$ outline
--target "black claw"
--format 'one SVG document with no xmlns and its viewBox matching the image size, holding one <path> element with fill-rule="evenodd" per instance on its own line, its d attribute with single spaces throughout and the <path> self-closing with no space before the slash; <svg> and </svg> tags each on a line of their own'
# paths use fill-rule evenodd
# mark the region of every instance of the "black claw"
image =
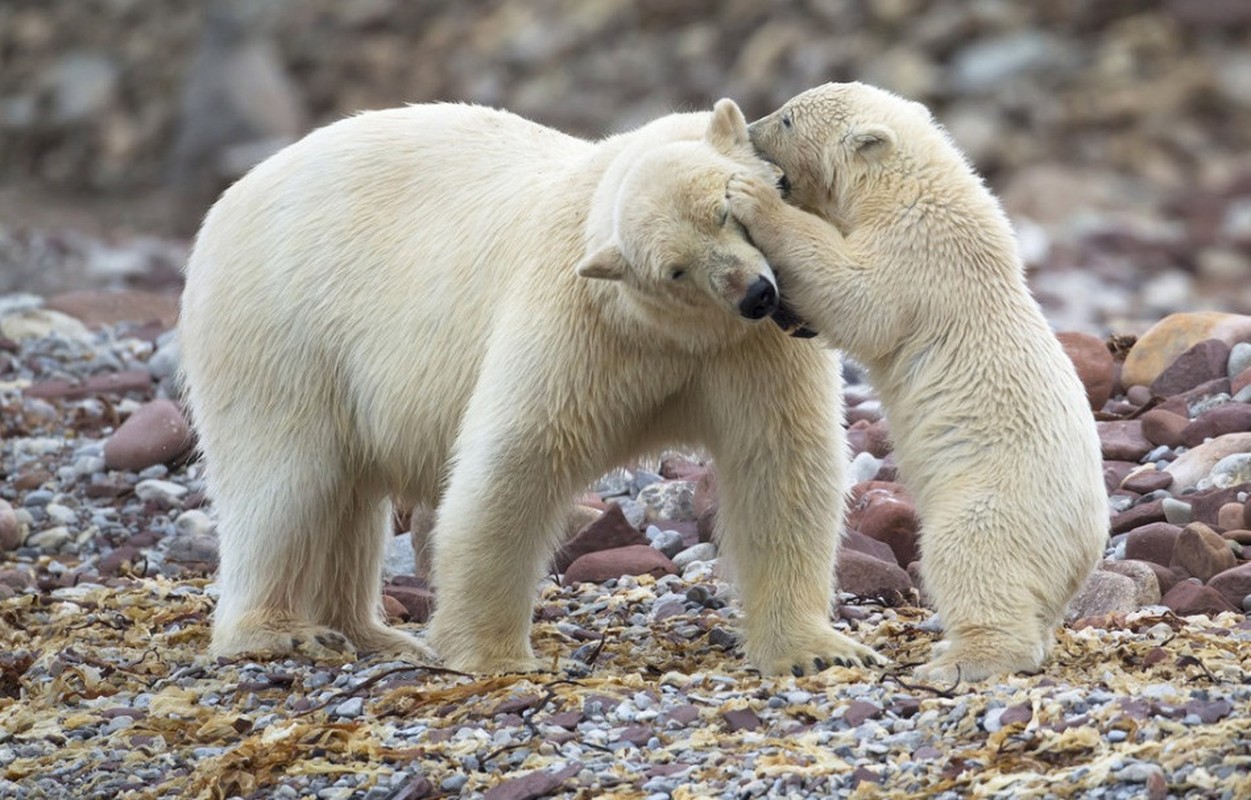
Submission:
<svg viewBox="0 0 1251 800">
<path fill-rule="evenodd" d="M 801 677 L 805 674 L 803 669 L 800 665 L 796 664 L 791 667 L 792 674 L 796 677 Z"/>
<path fill-rule="evenodd" d="M 822 658 L 818 657 L 813 660 L 814 667 L 818 673 L 827 669 L 829 665 Z"/>
<path fill-rule="evenodd" d="M 846 668 L 853 666 L 853 660 L 839 657 L 834 660 L 835 665 Z"/>
</svg>

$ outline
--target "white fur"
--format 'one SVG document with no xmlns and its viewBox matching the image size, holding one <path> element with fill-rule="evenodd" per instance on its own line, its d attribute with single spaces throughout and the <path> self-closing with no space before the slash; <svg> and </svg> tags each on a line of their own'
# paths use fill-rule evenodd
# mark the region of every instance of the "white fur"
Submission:
<svg viewBox="0 0 1251 800">
<path fill-rule="evenodd" d="M 787 301 L 835 347 L 845 349 L 866 365 L 889 417 L 901 476 L 915 495 L 922 520 L 922 577 L 946 628 L 945 641 L 921 675 L 936 679 L 981 679 L 1001 672 L 1038 669 L 1047 654 L 1065 608 L 1099 559 L 1106 537 L 1107 514 L 1098 437 L 1080 382 L 1027 288 L 1009 223 L 996 201 L 924 107 L 863 84 L 829 84 L 803 93 L 751 127 L 753 144 L 789 176 L 794 201 L 812 214 L 783 203 L 772 186 L 753 177 L 731 182 L 731 206 L 780 274 Z"/>
<path fill-rule="evenodd" d="M 533 668 L 529 634 L 534 587 L 558 539 L 571 497 L 599 474 L 634 456 L 672 444 L 705 445 L 719 464 L 723 547 L 741 568 L 748 657 L 769 673 L 877 656 L 831 629 L 831 579 L 842 509 L 842 440 L 837 372 L 821 348 L 785 337 L 769 320 L 749 324 L 736 309 L 750 282 L 773 274 L 728 212 L 725 188 L 733 173 L 771 174 L 752 152 L 738 107 L 724 100 L 713 113 L 675 115 L 598 144 L 579 140 L 504 112 L 462 105 L 418 106 L 368 113 L 322 128 L 263 163 L 223 195 L 204 221 L 187 272 L 180 331 L 192 404 L 222 536 L 221 593 L 212 634 L 215 653 L 289 649 L 342 634 L 357 648 L 424 651 L 416 639 L 384 625 L 379 612 L 380 562 L 390 496 L 410 505 L 438 505 L 433 568 L 439 598 L 430 637 L 448 666 L 475 672 Z"/>
</svg>

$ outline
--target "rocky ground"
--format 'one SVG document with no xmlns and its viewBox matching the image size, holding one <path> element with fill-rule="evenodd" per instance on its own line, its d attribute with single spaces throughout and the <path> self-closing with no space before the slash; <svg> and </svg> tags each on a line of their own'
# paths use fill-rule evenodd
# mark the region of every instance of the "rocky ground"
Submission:
<svg viewBox="0 0 1251 800">
<path fill-rule="evenodd" d="M 719 576 L 710 523 L 718 505 L 715 472 L 694 457 L 672 454 L 656 466 L 606 474 L 574 507 L 570 540 L 537 593 L 536 645 L 550 673 L 480 678 L 369 656 L 353 661 L 211 659 L 206 654 L 217 542 L 173 378 L 178 349 L 169 332 L 172 295 L 135 293 L 0 297 L 0 795 L 19 798 L 210 797 L 286 798 L 564 797 L 1243 797 L 1251 793 L 1251 567 L 1242 549 L 1251 539 L 1251 317 L 1172 314 L 1135 342 L 1067 333 L 1061 337 L 1085 381 L 1104 444 L 1111 533 L 1105 561 L 1078 598 L 1045 670 L 977 685 L 933 686 L 910 681 L 909 667 L 923 661 L 941 631 L 917 582 L 917 519 L 905 488 L 894 482 L 888 427 L 867 385 L 848 390 L 854 479 L 848 535 L 839 564 L 839 626 L 893 659 L 887 670 L 833 668 L 810 678 L 762 678 L 747 667 L 738 648 L 733 591 Z M 388 556 L 386 606 L 395 623 L 420 631 L 431 606 L 419 559 L 428 516 L 400 514 Z"/>
</svg>

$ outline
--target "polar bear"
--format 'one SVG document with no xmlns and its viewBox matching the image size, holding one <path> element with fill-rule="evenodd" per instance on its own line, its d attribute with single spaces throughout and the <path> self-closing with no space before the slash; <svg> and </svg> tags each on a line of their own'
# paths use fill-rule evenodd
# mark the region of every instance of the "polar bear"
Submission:
<svg viewBox="0 0 1251 800">
<path fill-rule="evenodd" d="M 224 194 L 205 218 L 187 268 L 180 331 L 193 418 L 198 430 L 221 536 L 220 595 L 213 628 L 214 653 L 364 648 L 427 655 L 420 640 L 384 625 L 380 610 L 380 561 L 388 526 L 388 499 L 438 506 L 433 561 L 437 601 L 428 636 L 447 666 L 472 673 L 535 669 L 529 635 L 535 589 L 575 492 L 618 463 L 671 444 L 704 446 L 720 465 L 723 546 L 740 569 L 747 657 L 764 673 L 810 672 L 834 663 L 877 663 L 881 657 L 832 628 L 830 584 L 842 511 L 842 438 L 838 373 L 825 351 L 764 320 L 778 305 L 774 274 L 728 211 L 726 184 L 733 173 L 771 176 L 773 167 L 755 157 L 739 107 L 725 99 L 710 113 L 676 114 L 598 143 L 583 141 L 499 110 L 456 104 L 421 105 L 367 113 L 322 128 L 262 163 Z"/>
<path fill-rule="evenodd" d="M 749 128 L 754 146 L 783 170 L 793 206 L 784 202 L 774 185 L 745 174 L 730 183 L 731 207 L 778 273 L 787 303 L 832 344 L 864 363 L 890 420 L 901 475 L 915 495 L 922 520 L 922 578 L 945 627 L 944 640 L 918 674 L 933 680 L 977 680 L 1005 672 L 1037 670 L 1046 657 L 1067 604 L 1093 569 L 1106 541 L 1107 515 L 1099 441 L 1080 381 L 1027 288 L 1011 228 L 997 202 L 925 107 L 865 84 L 829 84 L 804 92 Z"/>
</svg>

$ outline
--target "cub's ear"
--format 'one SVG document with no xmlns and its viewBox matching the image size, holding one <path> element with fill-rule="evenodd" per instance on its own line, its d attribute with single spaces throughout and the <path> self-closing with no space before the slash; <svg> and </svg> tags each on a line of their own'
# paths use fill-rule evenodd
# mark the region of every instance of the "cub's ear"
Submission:
<svg viewBox="0 0 1251 800">
<path fill-rule="evenodd" d="M 728 153 L 737 148 L 751 144 L 745 117 L 736 103 L 731 99 L 723 98 L 715 104 L 711 121 L 705 135 L 705 140 L 721 153 Z"/>
<path fill-rule="evenodd" d="M 587 255 L 576 267 L 576 271 L 579 276 L 585 278 L 607 280 L 622 280 L 625 276 L 628 268 L 628 264 L 620 250 L 614 245 L 606 245 Z"/>
<path fill-rule="evenodd" d="M 870 160 L 876 160 L 886 155 L 896 145 L 896 135 L 892 129 L 882 124 L 870 124 L 855 127 L 844 137 L 844 142 L 857 156 Z"/>
</svg>

